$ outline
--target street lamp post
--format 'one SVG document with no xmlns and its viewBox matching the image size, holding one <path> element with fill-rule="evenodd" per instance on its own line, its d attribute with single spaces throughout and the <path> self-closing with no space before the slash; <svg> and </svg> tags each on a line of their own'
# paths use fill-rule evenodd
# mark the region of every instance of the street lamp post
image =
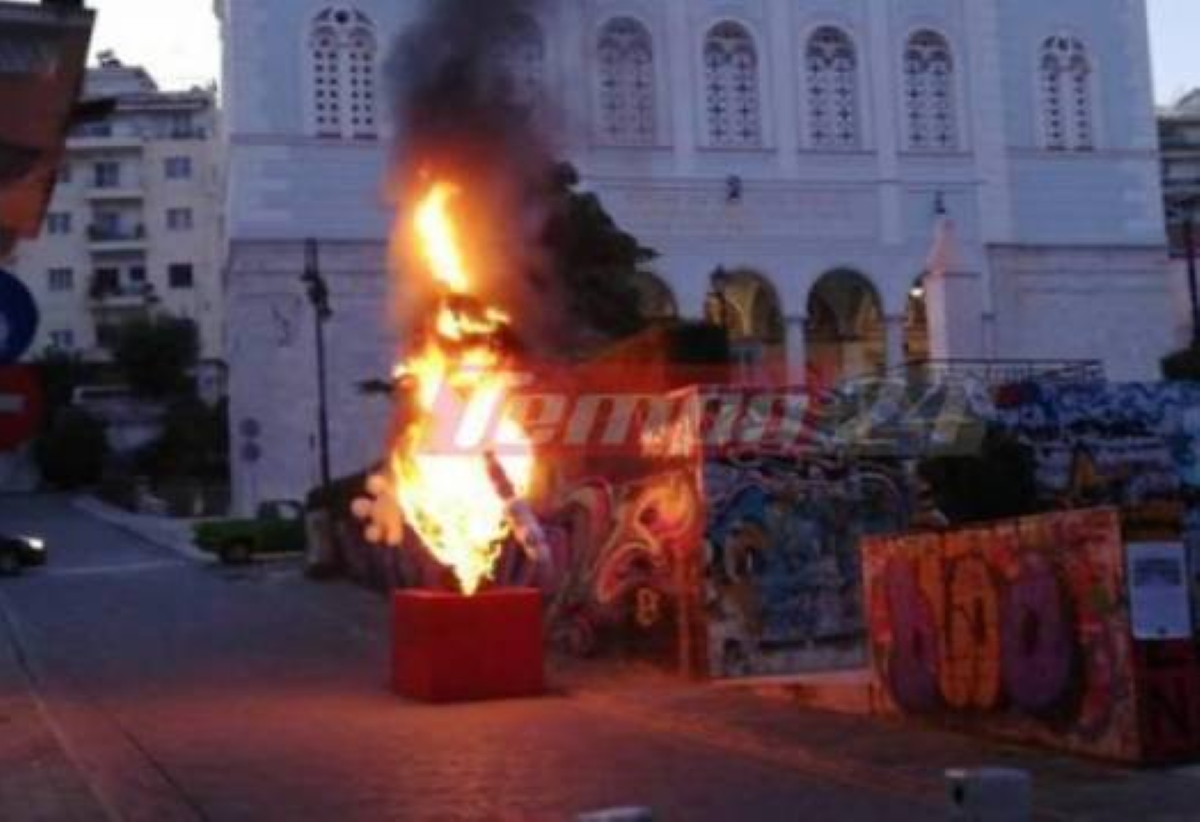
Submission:
<svg viewBox="0 0 1200 822">
<path fill-rule="evenodd" d="M 318 444 L 322 487 L 327 490 L 332 483 L 329 449 L 329 425 L 327 409 L 327 395 L 326 359 L 324 327 L 333 314 L 329 302 L 329 288 L 320 271 L 318 242 L 314 239 L 307 239 L 305 245 L 305 269 L 301 279 L 305 285 L 308 298 L 314 312 L 318 389 Z"/>
</svg>

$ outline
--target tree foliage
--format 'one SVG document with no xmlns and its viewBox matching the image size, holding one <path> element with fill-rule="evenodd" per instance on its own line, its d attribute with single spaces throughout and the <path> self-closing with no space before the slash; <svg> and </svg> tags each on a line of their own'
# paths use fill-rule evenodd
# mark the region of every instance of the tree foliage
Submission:
<svg viewBox="0 0 1200 822">
<path fill-rule="evenodd" d="M 647 266 L 658 256 L 655 251 L 644 246 L 633 236 L 620 228 L 595 193 L 579 191 L 580 177 L 571 165 L 564 163 L 556 165 L 550 175 L 550 198 L 553 208 L 543 237 L 552 260 L 552 273 L 558 279 L 567 298 L 567 308 L 575 322 L 611 339 L 626 337 L 643 330 L 652 318 L 647 316 L 640 283 L 648 275 Z"/>
<path fill-rule="evenodd" d="M 39 439 L 35 447 L 35 454 L 43 479 L 50 484 L 59 488 L 72 489 L 94 484 L 101 478 L 109 448 L 103 423 L 80 409 L 69 408 L 56 415 L 49 429 Z"/>
<path fill-rule="evenodd" d="M 921 463 L 920 474 L 930 484 L 939 510 L 954 524 L 984 522 L 1026 515 L 1038 511 L 1038 504 L 1034 456 L 1030 448 L 1017 441 L 1012 435 L 994 427 L 987 430 L 980 454 L 973 456 L 938 458 Z"/>
<path fill-rule="evenodd" d="M 1200 346 L 1193 346 L 1170 355 L 1162 360 L 1162 371 L 1165 379 L 1175 381 L 1200 381 Z"/>
<path fill-rule="evenodd" d="M 95 369 L 84 362 L 78 353 L 50 349 L 32 364 L 38 375 L 43 397 L 45 410 L 43 426 L 47 431 L 60 410 L 69 406 L 78 387 L 86 384 L 93 375 Z"/>
<path fill-rule="evenodd" d="M 165 316 L 130 321 L 119 330 L 113 349 L 113 357 L 118 369 L 133 390 L 140 395 L 158 399 L 188 394 L 191 387 L 191 370 L 196 364 L 199 353 L 199 335 L 195 323 L 188 319 Z"/>
<path fill-rule="evenodd" d="M 211 407 L 192 397 L 183 397 L 170 405 L 164 418 L 163 431 L 159 438 L 138 456 L 139 469 L 157 479 L 194 479 L 219 482 L 227 479 L 229 444 L 226 401 Z"/>
</svg>

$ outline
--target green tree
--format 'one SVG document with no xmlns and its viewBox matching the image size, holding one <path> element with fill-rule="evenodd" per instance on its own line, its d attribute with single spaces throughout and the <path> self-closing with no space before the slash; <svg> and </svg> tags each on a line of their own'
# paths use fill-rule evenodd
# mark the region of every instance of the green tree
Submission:
<svg viewBox="0 0 1200 822">
<path fill-rule="evenodd" d="M 56 415 L 49 429 L 40 437 L 35 446 L 35 457 L 44 480 L 54 486 L 66 489 L 72 489 L 93 484 L 101 478 L 108 453 L 108 446 L 104 424 L 80 409 L 68 408 Z"/>
<path fill-rule="evenodd" d="M 554 205 L 543 237 L 552 260 L 552 273 L 561 282 L 573 320 L 609 339 L 617 339 L 639 333 L 654 318 L 647 315 L 643 289 L 646 279 L 653 276 L 646 267 L 659 255 L 619 227 L 595 194 L 579 190 L 579 176 L 571 165 L 564 163 L 555 166 L 549 176 L 550 200 Z"/>
<path fill-rule="evenodd" d="M 83 361 L 78 353 L 49 349 L 33 365 L 39 377 L 44 400 L 45 410 L 43 421 L 43 429 L 48 430 L 60 411 L 71 404 L 76 388 L 87 383 L 93 377 L 95 369 Z"/>
<path fill-rule="evenodd" d="M 1165 379 L 1175 381 L 1200 381 L 1200 346 L 1193 346 L 1170 355 L 1162 360 L 1162 371 Z"/>
<path fill-rule="evenodd" d="M 229 443 L 226 402 L 211 408 L 193 397 L 185 397 L 171 403 L 164 418 L 164 427 L 161 436 L 139 456 L 139 469 L 156 478 L 195 479 L 218 482 L 227 479 Z"/>
<path fill-rule="evenodd" d="M 165 316 L 130 321 L 119 330 L 113 348 L 113 355 L 116 366 L 130 386 L 138 395 L 159 399 L 189 394 L 192 386 L 191 370 L 195 367 L 199 353 L 199 335 L 195 323 L 188 319 Z"/>
</svg>

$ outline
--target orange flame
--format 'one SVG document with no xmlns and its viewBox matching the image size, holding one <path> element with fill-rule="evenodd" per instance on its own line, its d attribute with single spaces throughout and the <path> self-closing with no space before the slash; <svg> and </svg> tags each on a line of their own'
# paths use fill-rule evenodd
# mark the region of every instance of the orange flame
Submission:
<svg viewBox="0 0 1200 822">
<path fill-rule="evenodd" d="M 408 381 L 414 408 L 404 410 L 408 421 L 391 451 L 389 462 L 396 499 L 405 519 L 436 558 L 454 571 L 465 594 L 474 594 L 493 571 L 503 541 L 509 535 L 508 505 L 495 486 L 485 459 L 488 443 L 466 441 L 433 443 L 433 432 L 440 415 L 452 420 L 490 419 L 512 389 L 503 354 L 494 343 L 507 325 L 508 317 L 496 307 L 461 303 L 471 298 L 472 280 L 451 206 L 461 192 L 453 183 L 437 182 L 424 194 L 413 213 L 412 234 L 423 265 L 441 290 L 441 299 L 426 336 L 411 355 L 396 367 L 396 377 Z M 528 494 L 534 469 L 534 453 L 524 432 L 511 419 L 501 418 L 494 434 L 505 445 L 497 459 L 519 497 Z M 472 427 L 464 423 L 459 433 Z"/>
</svg>

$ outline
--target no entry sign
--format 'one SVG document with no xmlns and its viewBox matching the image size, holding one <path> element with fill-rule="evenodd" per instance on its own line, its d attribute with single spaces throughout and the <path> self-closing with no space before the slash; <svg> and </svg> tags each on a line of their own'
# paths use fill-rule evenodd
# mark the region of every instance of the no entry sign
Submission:
<svg viewBox="0 0 1200 822">
<path fill-rule="evenodd" d="M 37 376 L 32 368 L 25 366 L 0 366 L 0 452 L 11 451 L 31 439 L 37 431 L 42 412 L 42 397 Z"/>
<path fill-rule="evenodd" d="M 12 274 L 0 269 L 0 365 L 10 364 L 17 361 L 26 353 L 36 334 L 39 319 L 36 305 L 32 296 L 24 284 Z"/>
</svg>

